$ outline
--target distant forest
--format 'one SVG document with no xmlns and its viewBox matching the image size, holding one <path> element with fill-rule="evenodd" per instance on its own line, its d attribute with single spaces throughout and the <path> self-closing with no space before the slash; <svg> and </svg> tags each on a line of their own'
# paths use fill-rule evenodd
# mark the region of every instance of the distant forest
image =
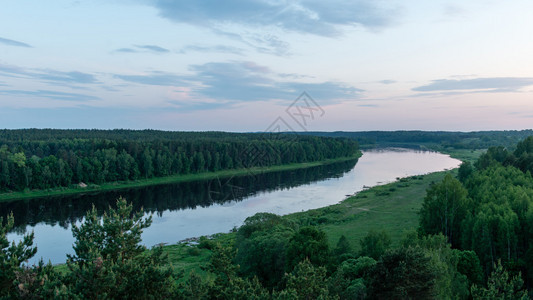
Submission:
<svg viewBox="0 0 533 300">
<path fill-rule="evenodd" d="M 99 184 L 107 182 L 135 180 L 139 179 L 233 169 L 309 162 L 354 155 L 358 149 L 358 143 L 350 139 L 278 134 L 206 132 L 174 132 L 150 130 L 69 130 L 39 129 L 24 129 L 20 130 L 0 130 L 0 191 L 21 191 L 27 189 L 44 189 L 69 186 L 81 182 Z"/>
<path fill-rule="evenodd" d="M 317 136 L 350 138 L 358 141 L 361 146 L 369 147 L 380 146 L 411 147 L 436 146 L 445 148 L 450 147 L 457 149 L 486 149 L 492 146 L 503 146 L 512 149 L 520 141 L 533 134 L 533 130 L 526 130 L 518 131 L 515 130 L 511 131 L 488 131 L 466 132 L 430 131 L 372 131 L 350 132 L 339 131 L 333 132 L 303 132 L 302 134 Z"/>
</svg>

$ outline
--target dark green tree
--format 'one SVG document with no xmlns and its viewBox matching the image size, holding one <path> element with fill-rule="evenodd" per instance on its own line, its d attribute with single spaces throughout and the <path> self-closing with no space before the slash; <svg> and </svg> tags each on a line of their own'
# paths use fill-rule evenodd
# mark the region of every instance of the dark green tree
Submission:
<svg viewBox="0 0 533 300">
<path fill-rule="evenodd" d="M 458 252 L 457 271 L 466 276 L 469 281 L 469 285 L 476 284 L 480 284 L 483 279 L 483 270 L 481 267 L 480 261 L 478 257 L 474 251 L 467 250 L 463 250 Z"/>
<path fill-rule="evenodd" d="M 432 185 L 428 190 L 420 211 L 420 231 L 424 234 L 435 234 L 442 233 L 448 238 L 453 247 L 460 245 L 461 224 L 465 217 L 470 207 L 470 202 L 467 198 L 467 191 L 458 180 L 447 174 L 442 182 Z"/>
<path fill-rule="evenodd" d="M 523 281 L 520 275 L 518 276 L 511 277 L 503 267 L 500 260 L 495 265 L 493 271 L 488 279 L 487 288 L 481 286 L 473 285 L 471 291 L 473 299 L 501 299 L 510 300 L 529 299 L 527 291 L 523 289 Z"/>
<path fill-rule="evenodd" d="M 361 248 L 360 252 L 360 256 L 367 256 L 372 258 L 378 260 L 385 251 L 390 247 L 391 241 L 389 234 L 383 230 L 382 231 L 370 230 L 364 238 L 360 242 Z"/>
<path fill-rule="evenodd" d="M 462 183 L 464 184 L 474 171 L 474 170 L 471 163 L 469 162 L 463 162 L 459 168 L 458 173 L 458 180 Z"/>
<path fill-rule="evenodd" d="M 36 255 L 37 248 L 33 246 L 34 233 L 25 235 L 21 241 L 17 243 L 13 242 L 9 243 L 7 236 L 8 233 L 13 227 L 15 221 L 12 214 L 7 217 L 7 219 L 4 223 L 4 218 L 0 216 L 0 297 L 5 298 L 16 297 L 18 294 L 18 288 L 15 284 L 15 280 L 18 272 L 22 272 L 21 264 Z"/>
<path fill-rule="evenodd" d="M 172 270 L 167 266 L 167 260 L 160 247 L 147 251 L 146 247 L 140 245 L 142 231 L 151 225 L 151 217 L 144 218 L 142 210 L 137 213 L 132 213 L 132 205 L 127 203 L 125 199 L 119 197 L 116 209 L 110 208 L 100 221 L 95 208 L 88 212 L 81 226 L 73 226 L 73 235 L 76 240 L 74 246 L 75 255 L 68 255 L 67 265 L 70 271 L 68 283 L 72 291 L 84 298 L 94 299 L 107 298 L 152 299 L 169 297 L 173 291 Z"/>
<path fill-rule="evenodd" d="M 286 288 L 278 294 L 275 294 L 273 298 L 278 299 L 299 299 L 303 300 L 318 299 L 330 299 L 326 278 L 326 269 L 323 267 L 316 267 L 307 259 L 302 260 L 304 261 L 299 262 L 291 273 L 287 275 L 287 284 Z"/>
<path fill-rule="evenodd" d="M 384 253 L 376 265 L 370 276 L 370 298 L 375 299 L 434 299 L 435 295 L 435 281 L 437 274 L 431 263 L 431 258 L 427 256 L 422 248 L 418 247 L 401 248 L 390 250 Z"/>
<path fill-rule="evenodd" d="M 287 252 L 287 270 L 292 270 L 297 264 L 305 259 L 307 259 L 313 264 L 317 266 L 325 266 L 329 259 L 329 248 L 325 232 L 315 227 L 304 227 L 294 234 L 290 240 Z"/>
<path fill-rule="evenodd" d="M 208 297 L 210 299 L 240 299 L 244 300 L 251 299 L 269 299 L 269 294 L 267 290 L 262 287 L 256 277 L 251 280 L 240 277 L 238 275 L 239 266 L 232 263 L 235 256 L 235 250 L 230 247 L 226 247 L 216 244 L 214 248 L 210 261 L 206 269 L 213 274 L 215 278 L 213 283 L 209 286 Z"/>
<path fill-rule="evenodd" d="M 13 284 L 17 286 L 17 293 L 15 298 L 22 299 L 74 299 L 78 298 L 78 295 L 72 293 L 64 283 L 65 277 L 55 270 L 54 266 L 50 263 L 46 264 L 41 260 L 38 264 L 30 267 L 25 266 L 16 272 L 16 278 Z"/>
<path fill-rule="evenodd" d="M 363 256 L 356 259 L 349 259 L 341 263 L 333 275 L 330 277 L 328 282 L 330 294 L 338 296 L 341 299 L 365 299 L 367 296 L 367 288 L 369 276 L 376 264 L 376 261 L 372 258 Z"/>
<path fill-rule="evenodd" d="M 257 277 L 264 286 L 271 289 L 279 285 L 284 276 L 287 262 L 287 250 L 290 238 L 294 235 L 294 224 L 277 215 L 269 213 L 258 213 L 253 216 L 247 218 L 237 232 L 236 247 L 238 251 L 236 257 L 236 261 L 240 266 L 240 272 L 244 275 L 250 278 Z"/>
</svg>

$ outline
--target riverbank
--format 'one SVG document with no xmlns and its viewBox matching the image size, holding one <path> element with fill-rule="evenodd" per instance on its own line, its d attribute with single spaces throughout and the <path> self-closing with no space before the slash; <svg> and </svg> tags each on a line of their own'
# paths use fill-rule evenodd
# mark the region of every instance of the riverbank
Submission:
<svg viewBox="0 0 533 300">
<path fill-rule="evenodd" d="M 282 217 L 292 220 L 302 226 L 315 226 L 326 232 L 330 248 L 334 248 L 340 237 L 344 235 L 354 250 L 359 250 L 359 241 L 371 230 L 383 230 L 389 233 L 393 246 L 398 243 L 405 232 L 416 229 L 418 225 L 418 212 L 421 207 L 428 187 L 433 183 L 442 180 L 447 172 L 456 172 L 456 169 L 451 171 L 443 171 L 417 176 L 406 177 L 392 183 L 377 186 L 367 189 L 347 198 L 340 203 L 317 209 L 290 214 Z M 205 248 L 185 243 L 163 246 L 164 252 L 168 255 L 170 262 L 177 274 L 183 271 L 184 277 L 180 280 L 186 280 L 191 270 L 200 275 L 206 274 L 202 267 L 208 263 L 211 251 Z M 234 241 L 236 233 L 220 233 L 212 236 L 211 242 L 231 245 Z"/>
<path fill-rule="evenodd" d="M 358 159 L 363 154 L 360 152 L 353 156 L 331 159 L 314 162 L 301 163 L 264 167 L 258 167 L 246 169 L 238 169 L 182 175 L 176 175 L 131 181 L 106 183 L 99 185 L 90 185 L 86 187 L 69 187 L 45 190 L 38 190 L 18 192 L 4 193 L 0 194 L 0 202 L 14 201 L 18 200 L 38 198 L 53 196 L 71 195 L 75 194 L 92 193 L 135 188 L 199 180 L 208 180 L 218 178 L 223 178 L 258 173 L 266 173 L 280 171 L 287 171 L 308 168 L 356 159 Z"/>
<path fill-rule="evenodd" d="M 406 232 L 417 229 L 419 220 L 418 212 L 422 205 L 427 190 L 431 184 L 441 181 L 448 172 L 456 175 L 457 169 L 401 178 L 394 182 L 369 188 L 347 198 L 340 203 L 321 208 L 290 214 L 282 217 L 291 220 L 303 226 L 311 225 L 316 226 L 326 232 L 330 248 L 334 248 L 339 239 L 344 234 L 355 251 L 360 248 L 360 240 L 371 230 L 384 230 L 390 235 L 393 245 L 397 244 Z M 206 274 L 201 268 L 209 261 L 210 253 L 209 249 L 186 244 L 165 245 L 164 250 L 168 255 L 170 262 L 177 272 L 183 272 L 186 279 L 190 271 L 194 270 L 195 274 Z M 441 152 L 459 160 L 473 162 L 484 150 L 463 150 L 450 149 Z M 220 233 L 212 237 L 212 242 L 232 245 L 236 233 Z"/>
<path fill-rule="evenodd" d="M 428 187 L 434 182 L 440 181 L 449 170 L 427 174 L 400 178 L 396 181 L 391 183 L 372 187 L 347 198 L 341 202 L 336 204 L 317 209 L 286 215 L 282 218 L 288 218 L 302 226 L 311 225 L 319 227 L 327 233 L 330 246 L 334 247 L 341 235 L 345 235 L 354 249 L 359 248 L 359 240 L 367 234 L 371 229 L 388 231 L 395 244 L 400 240 L 405 231 L 418 228 L 418 212 L 422 204 Z M 175 270 L 187 275 L 192 269 L 198 274 L 204 274 L 201 268 L 209 261 L 211 251 L 206 247 L 195 246 L 194 242 L 189 245 L 184 243 L 164 246 L 164 250 Z M 231 245 L 235 237 L 235 233 L 221 233 L 213 235 L 211 243 L 221 243 Z M 477 155 L 469 150 L 461 150 L 449 154 L 453 157 L 465 159 Z M 343 193 L 337 201 L 342 200 Z"/>
</svg>

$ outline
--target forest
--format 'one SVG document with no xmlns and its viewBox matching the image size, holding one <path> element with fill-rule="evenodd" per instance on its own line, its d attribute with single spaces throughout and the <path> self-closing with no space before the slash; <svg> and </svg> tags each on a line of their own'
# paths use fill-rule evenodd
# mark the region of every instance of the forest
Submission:
<svg viewBox="0 0 533 300">
<path fill-rule="evenodd" d="M 350 138 L 358 141 L 361 146 L 370 147 L 385 147 L 428 148 L 436 150 L 440 150 L 444 148 L 465 149 L 486 149 L 492 146 L 501 146 L 511 149 L 520 141 L 533 134 L 533 130 L 510 130 L 508 131 L 487 131 L 461 132 L 439 131 L 371 131 L 349 132 L 340 131 L 332 132 L 309 132 L 301 133 L 315 136 L 342 137 Z"/>
<path fill-rule="evenodd" d="M 45 129 L 23 129 L 19 130 L 0 130 L 0 192 L 38 190 L 71 186 L 81 184 L 100 184 L 108 182 L 124 181 L 234 169 L 301 163 L 355 155 L 358 150 L 357 142 L 344 138 L 332 138 L 269 133 L 180 132 L 173 132 L 149 130 L 67 130 Z"/>
<path fill-rule="evenodd" d="M 141 299 L 154 298 L 198 299 L 529 299 L 533 281 L 533 185 L 531 173 L 533 162 L 533 137 L 529 137 L 514 146 L 513 152 L 503 147 L 492 147 L 473 164 L 463 163 L 455 176 L 450 173 L 429 186 L 419 213 L 419 227 L 405 231 L 400 242 L 393 245 L 388 231 L 371 230 L 361 241 L 358 249 L 347 241 L 348 231 L 331 247 L 324 231 L 304 218 L 288 218 L 269 213 L 259 213 L 246 219 L 243 225 L 225 239 L 200 239 L 198 244 L 187 246 L 189 255 L 194 256 L 203 251 L 210 253 L 200 273 L 175 271 L 160 246 L 149 250 L 139 244 L 141 231 L 151 225 L 151 219 L 142 218 L 142 213 L 132 213 L 132 205 L 120 197 L 115 208 L 110 208 L 100 220 L 94 208 L 88 211 L 83 222 L 73 228 L 75 254 L 68 256 L 66 272 L 58 272 L 52 265 L 24 266 L 22 262 L 35 254 L 30 233 L 18 244 L 10 244 L 5 235 L 15 223 L 12 216 L 1 222 L 0 235 L 1 296 L 33 299 L 60 298 L 116 299 L 121 298 Z"/>
</svg>

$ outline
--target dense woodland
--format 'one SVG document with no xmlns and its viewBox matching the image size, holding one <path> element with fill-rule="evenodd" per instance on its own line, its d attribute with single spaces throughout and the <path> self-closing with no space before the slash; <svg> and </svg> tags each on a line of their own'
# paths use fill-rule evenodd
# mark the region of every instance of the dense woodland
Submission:
<svg viewBox="0 0 533 300">
<path fill-rule="evenodd" d="M 251 133 L 245 134 L 214 132 L 171 132 L 148 130 L 139 131 L 127 130 L 75 130 L 28 129 L 24 130 L 0 130 L 0 191 L 17 191 L 66 187 L 83 182 L 87 184 L 100 184 L 108 182 L 133 180 L 181 174 L 186 174 L 261 166 L 268 166 L 315 161 L 333 158 L 353 156 L 357 151 L 357 142 L 346 139 L 305 136 L 286 134 Z"/>
<path fill-rule="evenodd" d="M 21 201 L 0 202 L 0 212 L 12 212 L 14 217 L 14 231 L 23 234 L 28 227 L 43 222 L 47 224 L 61 226 L 67 229 L 77 222 L 81 222 L 87 211 L 95 207 L 100 217 L 121 195 L 133 205 L 134 212 L 143 208 L 145 212 L 160 214 L 167 210 L 173 211 L 190 208 L 207 207 L 216 203 L 222 204 L 234 201 L 238 201 L 255 194 L 276 190 L 281 187 L 288 188 L 323 180 L 329 178 L 339 176 L 353 169 L 357 159 L 334 163 L 307 168 L 296 169 L 289 172 L 283 171 L 259 173 L 254 176 L 237 176 L 223 180 L 216 178 L 211 180 L 191 181 L 145 187 L 141 189 L 131 189 L 103 192 L 30 199 Z"/>
<path fill-rule="evenodd" d="M 35 254 L 31 234 L 18 244 L 9 244 L 5 235 L 13 225 L 13 218 L 9 216 L 0 228 L 0 268 L 0 296 L 20 298 L 146 299 L 151 298 L 201 299 L 529 299 L 528 293 L 533 285 L 533 179 L 530 172 L 533 161 L 533 136 L 515 145 L 513 152 L 501 147 L 490 148 L 474 165 L 463 163 L 456 178 L 449 174 L 440 182 L 433 183 L 427 191 L 420 213 L 419 229 L 407 231 L 399 244 L 393 246 L 387 231 L 370 231 L 361 241 L 357 252 L 342 235 L 334 248 L 329 247 L 326 234 L 318 227 L 305 224 L 305 220 L 283 217 L 268 213 L 260 213 L 248 218 L 236 233 L 235 238 L 223 244 L 203 238 L 198 245 L 189 246 L 191 255 L 202 249 L 209 249 L 211 254 L 202 274 L 173 272 L 160 247 L 148 251 L 139 244 L 141 231 L 150 225 L 151 219 L 143 219 L 140 213 L 132 215 L 132 207 L 123 198 L 100 219 L 95 209 L 90 210 L 82 224 L 73 228 L 75 254 L 68 257 L 68 273 L 59 273 L 50 265 L 23 267 L 20 263 Z"/>
<path fill-rule="evenodd" d="M 356 140 L 362 145 L 366 147 L 373 147 L 378 146 L 383 147 L 387 146 L 402 147 L 426 147 L 439 149 L 450 147 L 457 149 L 486 149 L 492 146 L 502 146 L 509 149 L 514 147 L 520 141 L 533 134 L 533 130 L 525 130 L 519 131 L 513 130 L 511 131 L 489 131 L 467 132 L 431 131 L 372 131 L 350 132 L 339 131 L 335 132 L 308 132 L 302 133 L 316 136 L 339 137 L 344 137 Z"/>
</svg>

